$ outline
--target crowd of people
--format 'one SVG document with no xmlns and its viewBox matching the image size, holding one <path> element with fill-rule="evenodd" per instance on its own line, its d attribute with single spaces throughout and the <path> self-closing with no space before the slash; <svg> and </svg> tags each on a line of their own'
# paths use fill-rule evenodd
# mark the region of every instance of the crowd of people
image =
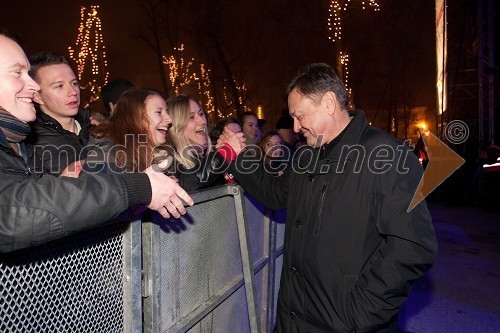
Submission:
<svg viewBox="0 0 500 333">
<path fill-rule="evenodd" d="M 161 93 L 155 90 L 138 88 L 129 80 L 120 79 L 112 80 L 102 88 L 101 98 L 105 112 L 97 113 L 81 107 L 79 82 L 67 59 L 62 55 L 51 52 L 41 52 L 30 57 L 30 75 L 40 86 L 40 90 L 34 93 L 34 106 L 36 110 L 36 119 L 30 124 L 31 131 L 26 141 L 33 149 L 32 167 L 35 172 L 66 176 L 76 167 L 71 163 L 78 163 L 86 173 L 139 172 L 169 156 L 173 157 L 173 163 L 166 172 L 188 192 L 235 181 L 227 179 L 222 172 L 214 172 L 214 166 L 224 164 L 220 157 L 212 143 L 217 141 L 226 126 L 235 133 L 242 132 L 248 146 L 252 146 L 264 164 L 270 166 L 275 164 L 276 176 L 282 173 L 299 141 L 297 135 L 286 134 L 286 138 L 293 138 L 290 143 L 286 142 L 278 131 L 293 133 L 293 118 L 284 111 L 275 130 L 263 133 L 262 122 L 253 112 L 244 112 L 239 119 L 231 117 L 222 119 L 210 127 L 206 111 L 194 98 L 182 94 L 165 100 Z"/>
<path fill-rule="evenodd" d="M 293 79 L 287 89 L 288 106 L 272 131 L 263 131 L 262 123 L 254 113 L 244 112 L 239 119 L 230 117 L 210 126 L 206 111 L 195 98 L 182 94 L 166 99 L 156 90 L 136 87 L 128 80 L 113 80 L 101 90 L 106 112 L 97 116 L 81 107 L 80 90 L 77 77 L 65 57 L 51 52 L 43 52 L 28 58 L 14 37 L 5 30 L 0 30 L 0 253 L 29 247 L 105 223 L 129 208 L 146 207 L 160 213 L 164 218 L 179 217 L 193 201 L 187 192 L 236 181 L 249 193 L 271 209 L 287 209 L 283 269 L 278 302 L 277 332 L 395 332 L 398 312 L 409 291 L 411 284 L 431 266 L 437 251 L 436 240 L 425 201 L 408 211 L 409 205 L 422 175 L 418 159 L 389 135 L 368 125 L 361 110 L 348 111 L 348 96 L 344 86 L 331 67 L 325 64 L 310 64 Z"/>
</svg>

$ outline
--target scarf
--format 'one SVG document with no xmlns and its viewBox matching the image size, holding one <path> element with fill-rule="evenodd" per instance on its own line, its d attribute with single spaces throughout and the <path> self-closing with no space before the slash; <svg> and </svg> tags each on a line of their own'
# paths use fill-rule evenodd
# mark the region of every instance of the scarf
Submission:
<svg viewBox="0 0 500 333">
<path fill-rule="evenodd" d="M 26 138 L 30 131 L 30 127 L 29 124 L 17 118 L 7 111 L 0 107 L 0 129 L 4 134 L 7 140 L 15 151 L 19 154 L 19 147 L 18 143 L 22 142 Z"/>
</svg>

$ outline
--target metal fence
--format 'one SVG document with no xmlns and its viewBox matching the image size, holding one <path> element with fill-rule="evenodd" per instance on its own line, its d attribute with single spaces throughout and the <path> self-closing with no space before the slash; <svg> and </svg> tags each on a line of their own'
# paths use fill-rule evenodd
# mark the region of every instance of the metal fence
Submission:
<svg viewBox="0 0 500 333">
<path fill-rule="evenodd" d="M 123 222 L 105 226 L 101 228 L 84 232 L 39 246 L 0 256 L 0 332 L 140 332 L 142 324 L 140 301 L 141 264 L 140 259 L 140 223 Z"/>
<path fill-rule="evenodd" d="M 155 213 L 143 213 L 142 221 L 116 223 L 32 248 L 0 256 L 0 332 L 272 332 L 276 320 L 275 315 L 277 293 L 282 263 L 284 228 L 284 212 L 267 212 L 263 206 L 243 193 L 239 186 L 229 185 L 191 194 L 196 203 L 183 218 L 166 220 Z"/>
</svg>

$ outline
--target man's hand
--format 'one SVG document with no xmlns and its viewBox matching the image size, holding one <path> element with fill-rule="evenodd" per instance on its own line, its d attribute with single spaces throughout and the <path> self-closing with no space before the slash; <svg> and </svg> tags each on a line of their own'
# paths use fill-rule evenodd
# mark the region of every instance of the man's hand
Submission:
<svg viewBox="0 0 500 333">
<path fill-rule="evenodd" d="M 191 206 L 195 203 L 185 190 L 180 187 L 177 182 L 163 173 L 172 162 L 172 157 L 168 157 L 167 159 L 158 164 L 153 165 L 145 170 L 150 180 L 152 191 L 152 198 L 151 202 L 147 207 L 158 212 L 165 218 L 169 218 L 171 213 L 173 217 L 178 218 L 187 212 L 181 199 L 188 205 Z"/>
<path fill-rule="evenodd" d="M 84 164 L 85 160 L 80 160 L 74 162 L 70 164 L 60 173 L 59 177 L 63 177 L 78 178 L 80 173 L 82 169 L 82 165 Z"/>
<path fill-rule="evenodd" d="M 99 126 L 100 124 L 100 122 L 94 118 L 95 117 L 90 116 L 90 121 L 91 125 L 95 126 Z"/>
<path fill-rule="evenodd" d="M 235 133 L 230 130 L 226 127 L 221 135 L 217 141 L 217 143 L 216 147 L 220 147 L 221 146 L 225 143 L 229 144 L 238 155 L 246 146 L 246 139 L 243 132 L 239 132 Z"/>
</svg>

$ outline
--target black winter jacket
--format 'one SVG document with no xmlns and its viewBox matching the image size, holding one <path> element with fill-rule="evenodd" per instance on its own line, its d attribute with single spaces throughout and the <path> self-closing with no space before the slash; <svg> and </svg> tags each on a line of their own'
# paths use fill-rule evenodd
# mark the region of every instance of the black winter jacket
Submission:
<svg viewBox="0 0 500 333">
<path fill-rule="evenodd" d="M 58 175 L 70 164 L 78 160 L 86 159 L 87 149 L 85 149 L 89 139 L 89 134 L 92 127 L 90 123 L 89 113 L 89 109 L 81 109 L 74 119 L 79 122 L 81 129 L 78 135 L 63 128 L 59 122 L 50 116 L 38 110 L 36 120 L 30 124 L 32 129 L 31 133 L 27 140 L 30 144 L 34 145 L 34 158 L 32 167 L 36 172 L 43 173 L 50 173 L 54 175 Z"/>
<path fill-rule="evenodd" d="M 352 119 L 336 144 L 314 149 L 309 147 L 299 148 L 294 156 L 293 163 L 281 178 L 268 175 L 257 165 L 246 162 L 244 154 L 240 154 L 230 168 L 244 189 L 271 209 L 287 208 L 284 257 L 278 301 L 278 332 L 288 333 L 301 332 L 360 332 L 395 331 L 398 311 L 408 294 L 413 281 L 419 278 L 433 263 L 437 250 L 437 244 L 430 216 L 424 201 L 408 213 L 408 208 L 422 175 L 422 168 L 411 150 L 386 133 L 367 125 L 362 110 L 351 112 Z"/>
<path fill-rule="evenodd" d="M 130 206 L 138 204 L 148 204 L 151 200 L 151 189 L 147 174 L 110 175 L 85 175 L 78 178 L 57 178 L 51 175 L 34 173 L 22 157 L 11 148 L 0 129 L 0 252 L 8 252 L 36 245 L 99 225 L 114 218 Z"/>
<path fill-rule="evenodd" d="M 197 162 L 193 168 L 188 169 L 178 163 L 174 166 L 175 170 L 170 173 L 175 175 L 179 181 L 179 185 L 188 192 L 199 190 L 227 183 L 224 177 L 224 173 L 227 169 L 227 165 L 221 155 L 219 155 L 216 151 L 212 151 L 203 159 Z"/>
</svg>

